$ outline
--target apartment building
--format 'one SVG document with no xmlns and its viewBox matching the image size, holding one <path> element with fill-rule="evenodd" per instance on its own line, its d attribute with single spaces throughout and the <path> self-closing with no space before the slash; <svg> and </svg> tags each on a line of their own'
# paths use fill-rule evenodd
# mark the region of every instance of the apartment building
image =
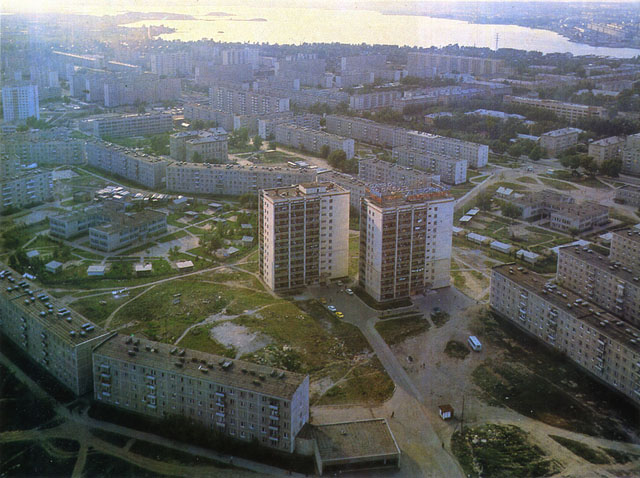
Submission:
<svg viewBox="0 0 640 478">
<path fill-rule="evenodd" d="M 599 165 L 608 160 L 621 158 L 622 150 L 624 147 L 625 141 L 624 137 L 614 136 L 595 141 L 590 143 L 588 149 L 588 155 L 596 161 Z"/>
<path fill-rule="evenodd" d="M 84 140 L 72 137 L 70 130 L 63 128 L 54 128 L 50 130 L 33 130 L 8 134 L 0 136 L 0 151 L 6 154 L 19 157 L 23 162 L 28 163 L 64 165 L 76 165 L 85 163 Z"/>
<path fill-rule="evenodd" d="M 289 98 L 291 104 L 296 104 L 301 107 L 306 108 L 318 103 L 325 104 L 334 108 L 349 101 L 349 94 L 336 88 L 318 89 L 311 89 L 295 90 L 291 88 L 280 88 L 272 86 L 268 84 L 262 85 L 258 84 L 257 88 L 259 92 L 270 95 L 280 95 Z"/>
<path fill-rule="evenodd" d="M 540 146 L 546 150 L 549 155 L 554 156 L 568 149 L 577 145 L 578 139 L 578 135 L 583 131 L 576 128 L 563 128 L 561 129 L 555 130 L 544 133 L 540 136 Z"/>
<path fill-rule="evenodd" d="M 345 152 L 347 159 L 353 158 L 355 151 L 355 144 L 353 139 L 342 137 L 337 135 L 290 124 L 281 123 L 275 126 L 275 139 L 278 144 L 289 146 L 318 154 L 320 153 L 323 146 L 327 146 L 331 152 L 337 150 L 341 150 Z"/>
<path fill-rule="evenodd" d="M 196 351 L 125 335 L 114 334 L 95 348 L 93 355 L 93 396 L 96 401 L 131 412 L 161 419 L 167 416 L 178 415 L 194 421 L 213 432 L 246 442 L 256 441 L 263 446 L 290 453 L 294 452 L 296 436 L 309 419 L 309 380 L 308 376 Z"/>
<path fill-rule="evenodd" d="M 261 92 L 249 91 L 231 88 L 224 86 L 214 86 L 209 89 L 209 94 L 212 108 L 228 113 L 243 115 L 261 115 L 285 111 L 289 111 L 289 98 L 284 96 L 267 94 Z"/>
<path fill-rule="evenodd" d="M 309 169 L 278 167 L 244 166 L 233 164 L 222 165 L 216 164 L 172 163 L 166 167 L 167 189 L 174 192 L 225 195 L 257 194 L 260 189 L 289 186 L 293 184 L 312 182 L 316 180 L 316 171 Z"/>
<path fill-rule="evenodd" d="M 454 200 L 442 186 L 435 184 L 429 187 L 408 191 L 400 187 L 383 185 L 369 186 L 367 197 L 362 200 L 360 218 L 360 245 L 359 284 L 375 301 L 382 302 L 405 298 L 437 288 L 448 286 L 450 281 L 450 269 Z"/>
<path fill-rule="evenodd" d="M 152 73 L 165 76 L 184 76 L 191 75 L 193 71 L 193 54 L 189 51 L 182 52 L 164 52 L 154 53 L 149 56 L 150 68 Z"/>
<path fill-rule="evenodd" d="M 640 133 L 627 136 L 622 157 L 622 172 L 627 174 L 640 176 Z"/>
<path fill-rule="evenodd" d="M 419 170 L 389 162 L 375 159 L 363 159 L 358 162 L 358 178 L 365 182 L 374 184 L 385 183 L 394 183 L 402 185 L 408 189 L 413 189 L 430 186 L 433 183 L 439 183 L 440 179 L 437 175 L 433 175 Z"/>
<path fill-rule="evenodd" d="M 480 144 L 423 132 L 399 129 L 395 131 L 394 141 L 394 145 L 447 156 L 467 161 L 469 167 L 477 168 L 481 168 L 487 165 L 488 161 L 488 153 L 489 149 L 487 145 Z"/>
<path fill-rule="evenodd" d="M 571 123 L 576 123 L 578 120 L 586 118 L 597 118 L 606 119 L 608 116 L 607 110 L 603 107 L 597 106 L 592 106 L 563 102 L 554 100 L 520 97 L 508 95 L 503 97 L 506 104 L 519 104 L 534 107 L 551 111 L 561 118 L 567 119 Z"/>
<path fill-rule="evenodd" d="M 108 143 L 97 142 L 93 143 L 87 143 L 86 147 L 87 159 L 89 165 L 115 175 L 120 176 L 138 183 L 150 188 L 160 188 L 164 186 L 166 171 L 169 161 L 150 156 L 146 154 L 130 150 L 126 148 Z"/>
<path fill-rule="evenodd" d="M 506 264 L 492 268 L 490 304 L 495 312 L 542 342 L 559 351 L 585 371 L 606 385 L 628 397 L 637 404 L 640 404 L 640 330 L 614 316 L 570 291 L 553 283 L 545 277 L 512 264 Z"/>
<path fill-rule="evenodd" d="M 330 280 L 347 276 L 349 255 L 348 237 L 349 231 L 349 192 L 333 183 L 316 182 L 281 188 L 264 189 L 260 191 L 258 229 L 260 275 L 268 287 L 275 291 L 295 290 L 312 284 L 325 283 Z"/>
<path fill-rule="evenodd" d="M 37 169 L 18 169 L 0 177 L 0 211 L 10 208 L 15 208 L 17 209 L 51 200 L 53 197 L 53 181 L 51 171 L 45 171 Z"/>
<path fill-rule="evenodd" d="M 21 122 L 25 122 L 28 118 L 33 117 L 40 120 L 39 109 L 39 94 L 37 85 L 22 85 L 18 86 L 2 86 L 2 97 L 3 117 L 4 121 L 10 123 Z"/>
<path fill-rule="evenodd" d="M 383 54 L 367 54 L 365 55 L 358 55 L 346 57 L 341 57 L 340 62 L 340 72 L 344 74 L 347 73 L 354 73 L 370 71 L 383 68 L 385 67 L 387 60 L 387 55 Z"/>
<path fill-rule="evenodd" d="M 327 132 L 341 136 L 351 138 L 357 141 L 371 144 L 383 147 L 394 147 L 395 132 L 398 128 L 392 126 L 381 124 L 371 120 L 360 118 L 356 118 L 334 115 L 326 115 L 326 128 Z"/>
<path fill-rule="evenodd" d="M 393 147 L 392 158 L 400 165 L 427 171 L 439 176 L 442 182 L 453 185 L 465 183 L 467 179 L 467 160 L 461 159 L 402 146 Z"/>
<path fill-rule="evenodd" d="M 395 102 L 402 97 L 402 92 L 398 90 L 384 90 L 382 91 L 376 91 L 368 93 L 360 93 L 352 94 L 349 99 L 349 108 L 358 111 L 368 111 L 385 108 L 392 108 Z"/>
<path fill-rule="evenodd" d="M 589 301 L 630 322 L 637 327 L 640 323 L 640 279 L 627 265 L 617 262 L 610 258 L 601 256 L 587 247 L 583 248 L 568 246 L 559 249 L 557 280 L 558 284 L 573 291 Z"/>
<path fill-rule="evenodd" d="M 616 190 L 616 200 L 629 205 L 640 208 L 640 187 L 636 186 L 628 185 L 624 185 Z"/>
<path fill-rule="evenodd" d="M 616 263 L 623 265 L 635 275 L 640 277 L 640 228 L 630 228 L 614 231 L 613 230 L 609 258 Z"/>
<path fill-rule="evenodd" d="M 167 78 L 147 73 L 138 74 L 118 75 L 107 79 L 104 83 L 102 89 L 102 98 L 106 107 L 115 107 L 123 105 L 131 105 L 141 102 L 150 104 L 168 101 L 174 101 L 180 98 L 182 92 L 181 85 L 181 80 L 178 78 Z"/>
<path fill-rule="evenodd" d="M 227 161 L 228 157 L 228 145 L 227 132 L 222 128 L 211 128 L 207 130 L 178 132 L 170 136 L 170 154 L 173 159 L 180 161 L 222 163 Z"/>
<path fill-rule="evenodd" d="M 416 53 L 412 52 L 408 54 L 407 65 L 408 75 L 422 78 L 451 73 L 491 76 L 501 74 L 505 71 L 504 60 L 474 57 L 459 56 L 433 53 Z"/>
<path fill-rule="evenodd" d="M 89 242 L 91 248 L 107 252 L 109 252 L 140 242 L 144 242 L 150 237 L 163 233 L 167 231 L 167 219 L 165 214 L 160 212 L 150 210 L 146 210 L 136 213 L 113 213 L 108 215 L 108 221 L 100 221 L 100 225 L 94 225 L 89 227 Z"/>
<path fill-rule="evenodd" d="M 116 138 L 121 137 L 138 136 L 156 134 L 172 131 L 173 127 L 173 120 L 171 115 L 162 113 L 158 114 L 150 113 L 146 114 L 114 115 L 92 118 L 90 118 L 80 121 L 79 126 L 80 130 L 99 138 L 108 137 Z"/>
<path fill-rule="evenodd" d="M 322 117 L 321 115 L 311 114 L 299 114 L 295 115 L 291 112 L 282 112 L 264 116 L 257 121 L 258 125 L 258 133 L 264 140 L 271 137 L 275 138 L 275 134 L 276 126 L 280 124 L 288 124 L 308 129 L 319 130 Z"/>
<path fill-rule="evenodd" d="M 4 264 L 0 264 L 0 331 L 35 362 L 53 376 L 76 395 L 82 395 L 92 389 L 92 349 L 107 335 L 103 329 L 68 309 L 56 299 L 48 295 L 38 286 L 24 279 Z"/>
<path fill-rule="evenodd" d="M 354 176 L 334 170 L 327 169 L 329 170 L 321 170 L 317 172 L 317 182 L 329 182 L 335 184 L 350 192 L 350 206 L 358 211 L 356 214 L 359 214 L 361 201 L 366 195 L 367 183 Z"/>
<path fill-rule="evenodd" d="M 409 112 L 408 108 L 420 108 L 428 106 L 437 105 L 445 106 L 454 105 L 472 98 L 482 96 L 487 96 L 487 89 L 468 85 L 463 86 L 449 86 L 433 88 L 428 88 L 425 90 L 420 90 L 413 92 L 405 92 L 404 96 L 397 98 L 393 104 L 393 110 L 400 112 Z"/>
</svg>

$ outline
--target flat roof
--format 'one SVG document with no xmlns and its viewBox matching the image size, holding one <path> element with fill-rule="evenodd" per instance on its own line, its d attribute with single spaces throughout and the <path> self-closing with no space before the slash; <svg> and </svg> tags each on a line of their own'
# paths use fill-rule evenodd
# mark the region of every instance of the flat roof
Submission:
<svg viewBox="0 0 640 478">
<path fill-rule="evenodd" d="M 619 236 L 623 238 L 624 240 L 628 240 L 640 243 L 640 229 L 634 228 L 628 228 L 620 230 L 614 231 L 610 234 Z"/>
<path fill-rule="evenodd" d="M 583 247 L 578 247 L 568 246 L 559 248 L 559 255 L 569 255 L 598 269 L 605 270 L 619 279 L 632 284 L 640 289 L 640 282 L 633 279 L 638 277 L 637 276 L 623 269 L 623 266 L 607 257 L 598 254 L 587 246 Z"/>
<path fill-rule="evenodd" d="M 347 190 L 337 184 L 329 182 L 318 182 L 314 183 L 302 183 L 298 185 L 283 187 L 263 189 L 263 195 L 273 200 L 288 200 L 297 198 L 312 197 L 316 197 L 329 194 L 350 194 Z"/>
<path fill-rule="evenodd" d="M 106 333 L 102 328 L 94 324 L 84 317 L 70 309 L 56 299 L 47 294 L 47 291 L 24 279 L 20 279 L 20 275 L 2 263 L 0 263 L 0 270 L 8 272 L 0 275 L 0 295 L 4 300 L 12 302 L 21 312 L 21 316 L 28 322 L 32 320 L 42 324 L 49 332 L 57 337 L 64 343 L 71 346 L 76 346 L 100 336 Z M 61 309 L 66 310 L 63 317 L 59 317 L 57 312 Z M 88 324 L 94 328 L 86 331 L 84 324 Z M 22 287 L 17 284 L 25 282 L 28 286 Z M 9 277 L 13 277 L 14 282 L 9 281 Z M 47 296 L 45 300 L 37 298 Z M 71 331 L 75 332 L 72 337 Z M 51 305 L 50 309 L 47 304 Z"/>
<path fill-rule="evenodd" d="M 216 355 L 178 347 L 142 338 L 116 334 L 97 347 L 95 353 L 114 359 L 134 363 L 138 366 L 174 371 L 178 374 L 227 385 L 271 396 L 290 399 L 307 377 L 305 375 Z M 130 350 L 136 355 L 129 355 Z"/>
<path fill-rule="evenodd" d="M 569 290 L 557 285 L 546 277 L 513 264 L 503 264 L 492 269 L 531 292 L 537 295 L 557 308 L 570 313 L 575 318 L 593 327 L 597 327 L 599 332 L 635 351 L 640 353 L 640 329 L 634 326 L 627 321 L 617 317 Z"/>
<path fill-rule="evenodd" d="M 334 461 L 346 462 L 367 459 L 374 459 L 378 457 L 386 457 L 400 454 L 400 450 L 392 433 L 385 419 L 371 419 L 367 420 L 345 422 L 313 426 L 313 432 L 323 464 L 327 465 Z"/>
</svg>

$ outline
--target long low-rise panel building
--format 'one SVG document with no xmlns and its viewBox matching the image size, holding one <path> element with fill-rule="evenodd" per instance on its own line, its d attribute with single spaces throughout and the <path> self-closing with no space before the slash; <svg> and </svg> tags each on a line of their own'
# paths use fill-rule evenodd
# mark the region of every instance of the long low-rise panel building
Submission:
<svg viewBox="0 0 640 478">
<path fill-rule="evenodd" d="M 316 171 L 308 169 L 277 167 L 243 166 L 231 164 L 226 165 L 185 163 L 172 163 L 166 168 L 167 184 L 167 190 L 182 193 L 228 195 L 257 194 L 260 189 L 279 187 L 316 181 Z"/>
<path fill-rule="evenodd" d="M 635 276 L 640 276 L 640 228 L 636 227 L 613 231 L 612 235 L 610 251 L 610 259 L 617 263 L 624 264 Z"/>
<path fill-rule="evenodd" d="M 83 120 L 79 123 L 80 130 L 100 138 L 109 137 L 113 138 L 144 135 L 157 134 L 167 132 L 173 130 L 173 120 L 171 115 L 163 113 L 158 114 L 152 113 L 145 114 L 107 116 L 103 117 L 91 118 Z"/>
<path fill-rule="evenodd" d="M 554 112 L 559 117 L 566 119 L 571 123 L 574 123 L 581 119 L 590 118 L 597 118 L 606 119 L 608 116 L 606 108 L 599 106 L 592 106 L 570 103 L 554 100 L 522 97 L 505 95 L 504 100 L 506 104 L 519 104 L 534 107 Z"/>
<path fill-rule="evenodd" d="M 350 192 L 350 206 L 358 211 L 356 214 L 359 214 L 361 199 L 366 196 L 367 183 L 354 176 L 334 170 L 319 170 L 317 173 L 317 182 L 329 182 L 334 183 Z"/>
<path fill-rule="evenodd" d="M 610 387 L 628 397 L 636 404 L 640 404 L 640 330 L 606 312 L 597 306 L 568 290 L 554 284 L 545 277 L 512 264 L 505 264 L 494 268 L 492 272 L 490 303 L 493 310 L 539 340 L 562 353 L 585 371 Z"/>
<path fill-rule="evenodd" d="M 133 181 L 151 188 L 159 188 L 164 186 L 165 172 L 169 161 L 134 151 L 110 143 L 97 142 L 93 143 L 87 143 L 86 148 L 88 164 L 92 166 L 107 172 Z"/>
<path fill-rule="evenodd" d="M 275 139 L 277 143 L 319 154 L 324 146 L 327 146 L 331 152 L 341 150 L 345 152 L 347 159 L 353 158 L 355 151 L 355 144 L 353 139 L 347 138 L 324 132 L 294 125 L 281 123 L 275 126 Z"/>
<path fill-rule="evenodd" d="M 441 181 L 445 183 L 455 185 L 465 183 L 467 179 L 467 170 L 468 162 L 466 160 L 429 152 L 407 147 L 393 147 L 392 158 L 399 164 L 405 166 L 427 171 L 440 176 Z"/>
<path fill-rule="evenodd" d="M 0 331 L 33 360 L 53 376 L 76 395 L 82 395 L 92 389 L 92 349 L 106 337 L 106 331 L 65 307 L 55 299 L 50 297 L 39 287 L 21 278 L 19 274 L 0 262 Z"/>
<path fill-rule="evenodd" d="M 620 201 L 626 204 L 640 208 L 640 186 L 625 185 L 621 187 L 616 190 L 616 200 Z"/>
<path fill-rule="evenodd" d="M 391 147 L 395 146 L 394 140 L 397 127 L 378 123 L 368 119 L 334 115 L 328 115 L 326 118 L 326 129 L 330 133 L 345 137 L 352 138 L 357 141 L 384 147 Z"/>
<path fill-rule="evenodd" d="M 374 159 L 365 159 L 358 162 L 359 171 L 358 176 L 361 180 L 372 184 L 383 183 L 395 183 L 400 184 L 409 189 L 427 186 L 434 182 L 440 182 L 439 176 L 426 173 L 426 172 L 385 161 Z"/>
<path fill-rule="evenodd" d="M 162 418 L 173 415 L 186 417 L 215 432 L 246 442 L 257 441 L 260 445 L 290 453 L 294 452 L 295 438 L 309 418 L 309 377 L 303 375 L 196 351 L 181 349 L 170 345 L 124 335 L 114 335 L 94 349 L 93 360 L 94 399 L 102 403 L 151 417 Z"/>
<path fill-rule="evenodd" d="M 263 139 L 267 139 L 276 135 L 276 127 L 281 124 L 288 124 L 296 126 L 315 130 L 319 130 L 322 116 L 314 114 L 304 114 L 294 115 L 291 113 L 287 112 L 288 114 L 282 113 L 265 116 L 258 120 L 258 133 Z"/>
<path fill-rule="evenodd" d="M 587 247 L 582 248 L 571 246 L 559 248 L 557 280 L 558 284 L 571 290 L 588 300 L 625 319 L 637 326 L 640 325 L 640 277 L 634 274 L 632 270 L 625 265 L 600 255 Z"/>
<path fill-rule="evenodd" d="M 434 153 L 459 159 L 466 160 L 469 166 L 475 168 L 481 168 L 487 165 L 488 161 L 488 146 L 486 145 L 418 131 L 414 131 L 399 129 L 395 134 L 394 145 L 401 146 L 427 152 Z"/>
<path fill-rule="evenodd" d="M 198 162 L 207 162 L 222 163 L 227 161 L 228 157 L 228 145 L 227 132 L 222 128 L 211 128 L 207 130 L 191 131 L 187 131 L 176 133 L 170 136 L 170 154 L 172 158 L 179 161 Z"/>
<path fill-rule="evenodd" d="M 0 210 L 11 208 L 19 208 L 44 202 L 52 199 L 53 183 L 51 171 L 45 171 L 37 169 L 22 170 L 18 170 L 11 172 L 6 172 L 1 169 L 2 173 L 0 180 Z M 0 159 L 1 162 L 6 160 Z"/>
<path fill-rule="evenodd" d="M 33 130 L 3 135 L 0 139 L 0 152 L 20 158 L 23 162 L 30 163 L 62 165 L 76 165 L 85 163 L 85 155 L 84 140 L 73 137 L 71 131 L 64 128 L 55 128 L 51 130 Z"/>
</svg>

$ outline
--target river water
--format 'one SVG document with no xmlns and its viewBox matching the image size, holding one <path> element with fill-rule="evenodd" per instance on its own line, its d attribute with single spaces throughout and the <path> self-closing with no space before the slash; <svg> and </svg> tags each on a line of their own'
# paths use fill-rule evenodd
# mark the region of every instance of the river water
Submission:
<svg viewBox="0 0 640 478">
<path fill-rule="evenodd" d="M 293 44 L 320 42 L 336 42 L 352 44 L 390 44 L 425 47 L 439 47 L 457 43 L 462 46 L 471 46 L 495 48 L 496 34 L 499 34 L 499 47 L 539 51 L 543 53 L 569 52 L 575 55 L 595 55 L 628 58 L 640 55 L 639 49 L 596 47 L 571 42 L 566 38 L 554 32 L 511 25 L 473 24 L 461 21 L 422 16 L 388 15 L 375 11 L 354 9 L 286 8 L 275 7 L 265 8 L 225 6 L 218 8 L 192 4 L 183 8 L 172 8 L 171 11 L 193 15 L 196 20 L 148 20 L 129 24 L 126 26 L 163 25 L 174 28 L 176 32 L 162 35 L 162 39 L 191 41 L 206 38 L 226 42 L 235 42 Z M 206 15 L 213 11 L 217 15 Z"/>
</svg>

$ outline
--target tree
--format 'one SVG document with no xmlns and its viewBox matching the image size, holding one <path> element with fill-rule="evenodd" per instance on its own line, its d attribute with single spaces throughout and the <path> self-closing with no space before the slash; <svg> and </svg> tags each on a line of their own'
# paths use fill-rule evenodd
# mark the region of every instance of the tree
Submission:
<svg viewBox="0 0 640 478">
<path fill-rule="evenodd" d="M 258 208 L 258 196 L 255 194 L 247 193 L 239 196 L 239 201 L 242 208 L 248 209 L 252 209 L 257 210 Z"/>
<path fill-rule="evenodd" d="M 536 161 L 540 160 L 542 158 L 543 154 L 542 149 L 540 146 L 537 145 L 533 148 L 532 148 L 528 155 L 531 160 Z"/>
<path fill-rule="evenodd" d="M 599 168 L 601 174 L 611 177 L 618 177 L 622 167 L 622 161 L 619 159 L 611 159 L 603 161 Z"/>
<path fill-rule="evenodd" d="M 192 154 L 191 158 L 191 162 L 196 163 L 201 163 L 203 162 L 202 155 L 197 151 L 196 151 Z"/>
<path fill-rule="evenodd" d="M 522 214 L 522 209 L 518 206 L 510 202 L 506 202 L 502 205 L 501 209 L 503 216 L 511 218 L 520 218 Z"/>
<path fill-rule="evenodd" d="M 486 192 L 479 194 L 476 201 L 476 206 L 479 208 L 484 211 L 488 211 L 491 209 L 492 203 L 492 197 L 491 193 L 487 192 Z"/>
<path fill-rule="evenodd" d="M 320 156 L 326 159 L 329 155 L 330 153 L 330 149 L 328 145 L 323 145 L 320 150 Z"/>
<path fill-rule="evenodd" d="M 159 155 L 169 155 L 169 147 L 168 138 L 162 134 L 158 134 L 160 135 L 155 135 L 151 138 L 150 143 L 150 147 L 152 154 Z"/>
<path fill-rule="evenodd" d="M 260 135 L 256 135 L 253 139 L 253 146 L 256 151 L 260 150 L 262 146 L 263 142 L 263 140 L 261 136 Z"/>
</svg>

